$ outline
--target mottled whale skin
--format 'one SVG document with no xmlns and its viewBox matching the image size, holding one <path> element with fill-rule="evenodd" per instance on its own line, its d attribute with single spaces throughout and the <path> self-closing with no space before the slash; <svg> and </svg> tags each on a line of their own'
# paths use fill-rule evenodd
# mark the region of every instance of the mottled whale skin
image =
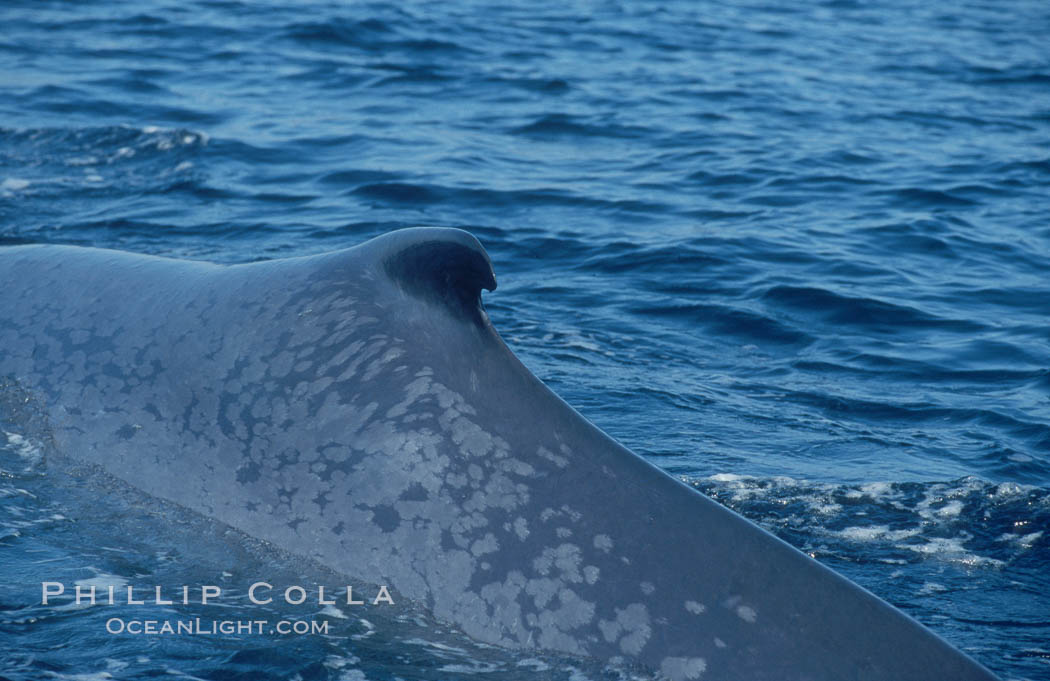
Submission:
<svg viewBox="0 0 1050 681">
<path fill-rule="evenodd" d="M 391 586 L 399 597 L 417 600 L 479 640 L 513 648 L 535 648 L 646 666 L 665 678 L 728 681 L 906 681 L 995 679 L 989 672 L 897 610 L 620 446 L 571 409 L 527 370 L 505 346 L 483 310 L 479 293 L 496 285 L 489 257 L 474 237 L 460 230 L 423 228 L 396 231 L 347 250 L 306 257 L 228 266 L 50 244 L 0 249 L 0 376 L 13 378 L 45 403 L 59 451 L 94 464 L 153 495 L 168 499 L 359 579 Z"/>
</svg>

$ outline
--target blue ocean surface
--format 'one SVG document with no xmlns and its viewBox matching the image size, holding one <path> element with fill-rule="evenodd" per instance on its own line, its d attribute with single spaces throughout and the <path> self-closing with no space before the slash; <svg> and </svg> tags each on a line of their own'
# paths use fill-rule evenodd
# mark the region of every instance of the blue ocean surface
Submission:
<svg viewBox="0 0 1050 681">
<path fill-rule="evenodd" d="M 496 328 L 528 367 L 591 421 L 635 451 L 902 609 L 1006 679 L 1050 679 L 1050 48 L 1050 5 L 1043 0 L 916 0 L 451 2 L 7 0 L 0 5 L 0 244 L 70 243 L 233 264 L 346 248 L 393 229 L 419 225 L 458 227 L 476 234 L 492 257 L 500 287 L 483 299 Z M 49 433 L 30 397 L 5 382 L 0 389 L 0 672 L 6 679 L 494 679 L 601 679 L 643 676 L 569 658 L 486 647 L 407 607 L 394 610 L 272 606 L 273 616 L 328 619 L 330 636 L 115 636 L 105 632 L 106 608 L 39 603 L 44 578 L 99 585 L 224 583 L 235 594 L 260 573 L 290 584 L 332 583 L 320 568 L 206 520 L 90 476 L 64 476 L 45 466 Z M 177 605 L 179 616 L 214 616 L 213 606 Z"/>
</svg>

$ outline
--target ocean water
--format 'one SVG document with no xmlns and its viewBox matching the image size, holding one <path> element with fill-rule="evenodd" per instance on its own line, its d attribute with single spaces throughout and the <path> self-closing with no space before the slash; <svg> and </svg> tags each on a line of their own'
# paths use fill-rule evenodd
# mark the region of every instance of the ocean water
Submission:
<svg viewBox="0 0 1050 681">
<path fill-rule="evenodd" d="M 10 0 L 0 4 L 0 244 L 62 242 L 229 263 L 307 254 L 348 247 L 397 227 L 447 225 L 474 232 L 492 256 L 500 287 L 483 301 L 505 340 L 531 369 L 585 416 L 640 454 L 906 611 L 1006 679 L 1050 679 L 1050 48 L 1050 5 L 1041 0 L 726 2 L 449 2 L 175 1 L 101 2 Z M 555 656 L 499 650 L 471 641 L 421 612 L 273 611 L 275 616 L 328 618 L 338 636 L 137 638 L 104 633 L 105 609 L 39 604 L 40 571 L 84 584 L 195 583 L 220 576 L 233 592 L 262 569 L 298 584 L 322 581 L 323 571 L 179 509 L 163 507 L 84 472 L 56 473 L 46 427 L 33 400 L 8 381 L 0 385 L 0 674 L 9 679 L 137 679 L 159 676 L 207 679 L 606 679 L 641 675 Z M 211 606 L 180 606 L 180 614 L 213 616 Z"/>
</svg>

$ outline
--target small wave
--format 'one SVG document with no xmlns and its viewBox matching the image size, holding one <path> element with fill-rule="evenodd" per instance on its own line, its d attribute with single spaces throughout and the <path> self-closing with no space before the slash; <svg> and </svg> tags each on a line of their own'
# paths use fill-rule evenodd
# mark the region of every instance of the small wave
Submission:
<svg viewBox="0 0 1050 681">
<path fill-rule="evenodd" d="M 697 170 L 690 174 L 687 179 L 705 186 L 717 187 L 726 186 L 756 186 L 768 181 L 768 171 L 764 169 L 757 169 L 744 173 L 736 172 L 720 173 L 703 170 Z"/>
<path fill-rule="evenodd" d="M 768 288 L 762 295 L 762 299 L 778 306 L 814 316 L 828 323 L 893 334 L 907 328 L 943 329 L 961 333 L 971 333 L 983 330 L 984 326 L 971 320 L 942 318 L 913 306 L 898 304 L 867 297 L 850 296 L 819 287 L 778 285 Z"/>
<path fill-rule="evenodd" d="M 818 191 L 843 190 L 852 186 L 861 186 L 882 185 L 881 181 L 840 174 L 829 175 L 823 174 L 814 174 L 812 175 L 799 175 L 791 177 L 779 177 L 768 182 L 766 186 Z"/>
<path fill-rule="evenodd" d="M 1016 74 L 1005 74 L 994 77 L 988 77 L 974 80 L 975 84 L 982 85 L 996 86 L 1009 85 L 1032 86 L 1044 86 L 1050 83 L 1050 73 L 1036 72 Z"/>
<path fill-rule="evenodd" d="M 493 76 L 484 78 L 485 85 L 489 87 L 497 87 L 508 86 L 532 92 L 537 92 L 545 94 L 560 94 L 568 92 L 572 89 L 569 82 L 560 78 Z"/>
<path fill-rule="evenodd" d="M 327 173 L 317 180 L 323 183 L 341 186 L 358 187 L 363 185 L 376 184 L 380 185 L 386 183 L 395 181 L 401 177 L 398 173 L 380 170 L 366 169 L 348 169 Z"/>
<path fill-rule="evenodd" d="M 395 72 L 395 75 L 377 78 L 370 82 L 369 86 L 378 88 L 392 84 L 434 84 L 443 83 L 456 79 L 451 75 L 447 74 L 438 67 L 430 64 L 420 65 L 406 65 L 385 63 L 375 67 L 390 72 Z"/>
<path fill-rule="evenodd" d="M 291 24 L 283 28 L 279 37 L 309 45 L 367 46 L 374 47 L 382 44 L 383 38 L 377 37 L 393 35 L 394 31 L 390 24 L 378 19 L 370 18 L 358 21 L 333 19 L 323 22 L 307 22 Z"/>
<path fill-rule="evenodd" d="M 978 205 L 978 201 L 959 196 L 947 191 L 911 187 L 881 193 L 884 195 L 893 198 L 898 206 L 909 208 L 927 208 L 931 209 L 964 207 Z"/>
<path fill-rule="evenodd" d="M 566 114 L 546 114 L 528 124 L 510 129 L 511 134 L 547 139 L 557 139 L 563 137 L 583 138 L 611 138 L 632 139 L 647 136 L 650 131 L 645 128 L 637 126 L 630 126 L 609 122 L 601 123 L 586 121 L 580 117 Z"/>
<path fill-rule="evenodd" d="M 647 246 L 621 241 L 616 241 L 589 248 L 592 254 L 579 265 L 579 269 L 615 273 L 627 272 L 636 273 L 652 272 L 664 275 L 670 271 L 680 271 L 687 275 L 701 270 L 729 265 L 731 261 L 725 257 L 717 254 L 710 249 L 685 245 L 668 246 L 664 245 Z"/>
<path fill-rule="evenodd" d="M 165 87 L 145 78 L 138 78 L 118 77 L 116 78 L 101 78 L 90 81 L 90 84 L 104 87 L 130 93 L 146 93 L 157 96 L 173 96 L 172 91 Z"/>
<path fill-rule="evenodd" d="M 180 128 L 164 128 L 156 126 L 135 127 L 128 125 L 113 126 L 35 128 L 25 129 L 0 128 L 0 160 L 18 161 L 38 167 L 50 164 L 70 166 L 111 164 L 130 159 L 146 151 L 168 151 L 190 148 L 201 148 L 208 145 L 210 137 L 202 131 Z"/>
<path fill-rule="evenodd" d="M 641 213 L 659 211 L 665 208 L 658 204 L 628 200 L 608 200 L 552 189 L 539 188 L 535 189 L 505 190 L 482 188 L 452 187 L 426 183 L 383 182 L 363 184 L 352 190 L 353 194 L 377 201 L 398 205 L 426 205 L 446 203 L 451 205 L 493 208 L 524 208 L 536 206 L 588 206 L 593 208 L 624 213 L 636 212 Z"/>
<path fill-rule="evenodd" d="M 873 151 L 866 151 L 862 153 L 858 151 L 840 150 L 836 150 L 819 157 L 818 161 L 831 166 L 869 166 L 880 163 L 883 159 L 879 158 Z"/>
<path fill-rule="evenodd" d="M 752 342 L 774 343 L 804 346 L 814 341 L 813 337 L 798 329 L 756 312 L 719 305 L 687 303 L 680 304 L 638 307 L 630 308 L 634 313 L 657 317 L 684 318 L 691 322 L 707 328 L 710 334 L 734 336 Z"/>
</svg>

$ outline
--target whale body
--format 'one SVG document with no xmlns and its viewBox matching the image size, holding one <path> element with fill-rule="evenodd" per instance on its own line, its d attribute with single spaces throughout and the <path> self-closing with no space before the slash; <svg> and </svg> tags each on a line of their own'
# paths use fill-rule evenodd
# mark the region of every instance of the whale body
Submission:
<svg viewBox="0 0 1050 681">
<path fill-rule="evenodd" d="M 481 291 L 497 286 L 489 258 L 475 238 L 460 230 L 423 228 L 396 231 L 345 251 L 240 265 L 219 265 L 79 247 L 30 245 L 0 248 L 0 376 L 15 380 L 45 405 L 58 450 L 101 468 L 149 494 L 174 502 L 359 579 L 386 585 L 481 641 L 512 648 L 554 651 L 647 668 L 663 678 L 729 681 L 914 681 L 995 679 L 990 672 L 893 607 L 625 449 L 580 416 L 531 374 L 503 343 L 481 305 Z"/>
</svg>

